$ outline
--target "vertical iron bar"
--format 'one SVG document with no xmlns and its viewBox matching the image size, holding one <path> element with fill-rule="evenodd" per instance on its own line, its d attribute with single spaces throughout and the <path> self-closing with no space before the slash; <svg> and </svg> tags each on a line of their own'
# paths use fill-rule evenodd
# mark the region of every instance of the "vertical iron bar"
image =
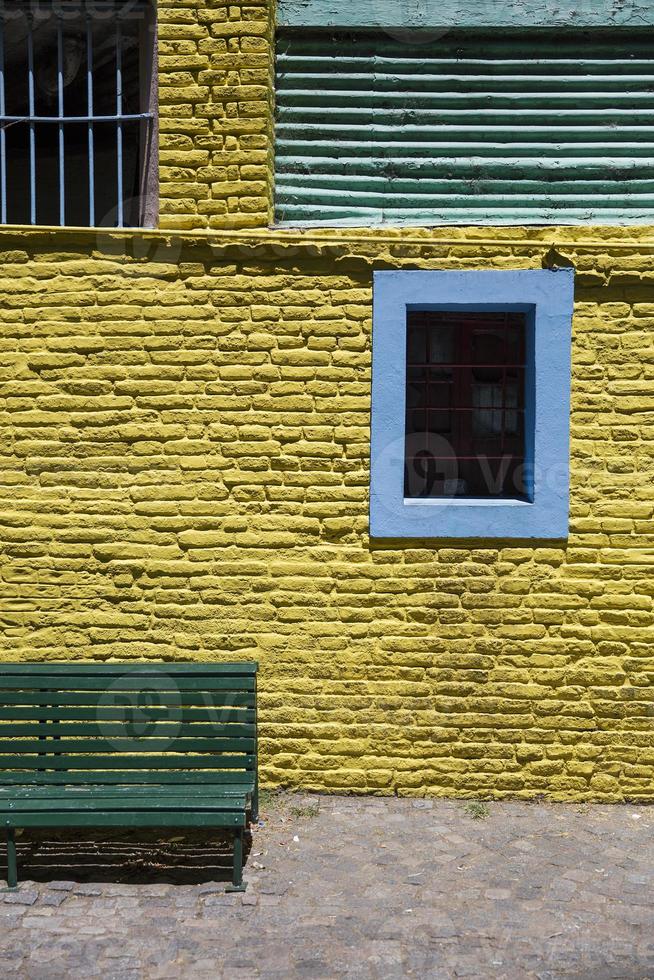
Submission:
<svg viewBox="0 0 654 980">
<path fill-rule="evenodd" d="M 92 22 L 89 14 L 87 21 L 87 114 L 89 118 L 87 125 L 88 163 L 89 198 L 89 224 L 92 228 L 95 224 L 94 177 L 94 129 L 92 120 L 94 109 L 93 62 Z"/>
<path fill-rule="evenodd" d="M 433 463 L 435 468 L 431 471 L 431 452 L 433 444 L 429 437 L 429 427 L 431 419 L 430 410 L 432 406 L 433 390 L 431 368 L 431 362 L 432 335 L 433 325 L 429 318 L 423 318 L 425 335 L 425 377 L 426 381 L 423 420 L 424 440 L 423 444 L 426 454 L 423 464 L 423 495 L 429 495 L 432 491 L 438 475 L 436 471 L 437 464 Z M 429 474 L 433 472 L 433 479 Z M 414 470 L 416 465 L 414 461 Z"/>
<path fill-rule="evenodd" d="M 59 223 L 62 227 L 65 223 L 65 192 L 64 127 L 62 120 L 64 115 L 64 90 L 63 67 L 63 24 L 61 16 L 57 16 L 57 76 L 58 98 L 58 113 L 59 117 L 58 130 L 59 180 Z"/>
<path fill-rule="evenodd" d="M 6 153 L 6 137 L 4 119 L 0 124 L 0 223 L 7 224 Z M 4 49 L 5 45 L 4 26 L 4 5 L 0 11 L 0 116 L 4 116 L 6 111 L 5 90 L 5 66 Z"/>
<path fill-rule="evenodd" d="M 117 12 L 116 31 L 116 114 L 118 118 L 116 134 L 117 144 L 117 223 L 118 227 L 122 227 L 124 218 L 123 211 L 123 132 L 120 118 L 122 114 L 122 35 L 119 12 Z"/>
<path fill-rule="evenodd" d="M 500 433 L 501 437 L 500 444 L 500 456 L 504 457 L 506 449 L 506 417 L 507 413 L 506 392 L 506 379 L 507 365 L 509 361 L 509 313 L 504 313 L 504 331 L 502 335 L 502 358 L 504 362 L 502 369 L 502 416 Z"/>
<path fill-rule="evenodd" d="M 30 185 L 30 224 L 36 224 L 36 158 L 35 125 L 33 118 L 35 114 L 34 60 L 33 29 L 33 15 L 31 9 L 28 13 L 28 34 L 27 38 L 28 58 L 28 87 L 29 115 L 30 119 L 29 126 Z"/>
</svg>

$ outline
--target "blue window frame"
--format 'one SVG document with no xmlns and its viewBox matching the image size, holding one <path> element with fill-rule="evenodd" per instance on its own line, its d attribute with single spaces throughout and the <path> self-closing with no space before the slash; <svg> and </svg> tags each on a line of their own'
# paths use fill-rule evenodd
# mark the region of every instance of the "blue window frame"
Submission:
<svg viewBox="0 0 654 980">
<path fill-rule="evenodd" d="M 371 455 L 370 534 L 376 537 L 409 538 L 458 538 L 559 539 L 567 537 L 569 509 L 569 437 L 571 329 L 573 306 L 574 271 L 564 270 L 479 271 L 381 271 L 374 275 Z M 454 314 L 453 323 L 462 314 L 521 314 L 524 318 L 525 349 L 524 384 L 524 461 L 520 493 L 513 496 L 405 496 L 407 389 L 407 322 L 410 314 L 429 311 Z M 461 481 L 452 479 L 448 483 L 459 494 Z"/>
</svg>

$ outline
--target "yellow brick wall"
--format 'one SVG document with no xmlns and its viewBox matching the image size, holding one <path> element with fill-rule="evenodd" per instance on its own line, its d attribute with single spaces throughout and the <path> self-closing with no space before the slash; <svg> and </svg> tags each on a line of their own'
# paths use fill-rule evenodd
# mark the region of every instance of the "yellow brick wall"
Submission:
<svg viewBox="0 0 654 980">
<path fill-rule="evenodd" d="M 654 799 L 654 543 L 652 530 L 654 447 L 654 233 L 615 229 L 399 231 L 303 235 L 263 231 L 203 236 L 0 233 L 1 602 L 2 659 L 259 658 L 263 777 L 269 783 L 358 792 L 548 796 L 567 799 Z M 370 389 L 371 278 L 373 268 L 539 268 L 552 243 L 577 265 L 573 379 L 571 532 L 569 542 L 530 546 L 523 543 L 370 541 L 367 535 Z"/>
<path fill-rule="evenodd" d="M 654 799 L 654 543 L 652 530 L 654 450 L 654 229 L 462 229 L 308 232 L 270 231 L 272 191 L 272 9 L 269 3 L 182 2 L 159 3 L 161 233 L 108 234 L 6 230 L 0 233 L 0 659 L 259 659 L 263 777 L 268 783 L 357 792 L 546 796 L 568 799 Z M 553 242 L 577 267 L 573 363 L 571 535 L 566 545 L 368 540 L 371 285 L 373 268 L 540 268 Z"/>
<path fill-rule="evenodd" d="M 273 72 L 273 6 L 270 0 L 202 0 L 164 0 L 158 3 L 159 110 L 160 150 L 160 227 L 184 229 L 209 228 L 244 228 L 268 225 L 271 215 L 273 142 L 272 138 Z"/>
</svg>

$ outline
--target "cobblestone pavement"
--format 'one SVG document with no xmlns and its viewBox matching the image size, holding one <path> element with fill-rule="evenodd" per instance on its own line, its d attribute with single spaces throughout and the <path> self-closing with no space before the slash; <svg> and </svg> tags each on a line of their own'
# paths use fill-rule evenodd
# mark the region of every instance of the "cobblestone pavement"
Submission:
<svg viewBox="0 0 654 980">
<path fill-rule="evenodd" d="M 24 880 L 17 892 L 0 894 L 0 976 L 42 978 L 198 978 L 431 978 L 470 977 L 497 978 L 654 978 L 654 810 L 646 807 L 491 803 L 479 809 L 460 802 L 294 796 L 275 797 L 264 807 L 264 824 L 255 829 L 246 867 L 249 888 L 244 895 L 224 894 L 222 859 L 213 839 L 186 836 L 148 841 L 133 835 L 22 838 L 19 853 Z"/>
</svg>

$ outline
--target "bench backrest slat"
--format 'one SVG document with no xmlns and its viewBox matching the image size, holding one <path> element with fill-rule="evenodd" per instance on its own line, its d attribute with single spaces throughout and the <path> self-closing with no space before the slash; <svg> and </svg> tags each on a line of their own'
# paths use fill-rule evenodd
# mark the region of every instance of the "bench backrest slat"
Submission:
<svg viewBox="0 0 654 980">
<path fill-rule="evenodd" d="M 60 675 L 64 673 L 72 677 L 87 675 L 97 677 L 105 675 L 111 677 L 127 674 L 151 674 L 155 672 L 163 672 L 176 677 L 199 675 L 209 677 L 227 677 L 231 675 L 238 677 L 254 677 L 258 671 L 258 664 L 254 662 L 238 662 L 214 664 L 200 663 L 162 663 L 152 662 L 124 663 L 104 662 L 94 663 L 56 662 L 19 662 L 2 664 L 2 676 L 7 677 L 14 675 L 40 677 L 53 673 Z"/>
<path fill-rule="evenodd" d="M 99 783 L 105 785 L 137 782 L 151 784 L 251 783 L 256 767 L 256 664 L 48 664 L 9 664 L 0 666 L 0 784 L 67 783 Z"/>
<path fill-rule="evenodd" d="M 98 701 L 98 692 L 58 691 L 31 690 L 27 698 L 26 692 L 6 691 L 2 688 L 0 680 L 0 703 L 4 712 L 8 706 L 30 705 L 30 710 L 34 710 L 33 706 L 66 711 L 73 707 L 83 708 L 91 706 L 93 711 L 101 714 L 115 710 L 114 706 Z M 221 710 L 226 707 L 255 707 L 255 693 L 231 690 L 219 692 L 185 692 L 182 704 L 182 712 L 191 714 L 192 709 L 210 711 L 217 708 Z M 160 699 L 157 704 L 152 705 L 152 710 L 165 709 L 168 703 L 176 699 L 166 697 L 166 692 L 161 692 Z"/>
<path fill-rule="evenodd" d="M 103 738 L 125 738 L 125 727 L 119 720 L 113 721 L 62 722 L 53 720 L 48 723 L 46 735 L 50 738 L 66 736 L 77 739 L 86 737 Z M 160 738 L 169 737 L 182 738 L 196 736 L 200 738 L 211 739 L 215 738 L 215 727 L 210 723 L 199 722 L 195 724 L 180 723 L 167 721 L 158 721 L 155 731 L 155 737 Z M 15 723 L 0 722 L 0 739 L 18 739 L 43 738 L 44 730 L 40 722 L 25 722 L 19 721 Z M 254 723 L 240 723 L 237 718 L 235 723 L 229 726 L 229 738 L 256 738 L 256 729 Z"/>
<path fill-rule="evenodd" d="M 179 692 L 197 692 L 201 695 L 208 692 L 237 690 L 241 692 L 255 690 L 255 677 L 238 678 L 234 675 L 223 677 L 182 675 L 174 678 L 175 690 Z M 148 681 L 152 680 L 155 675 L 135 672 L 130 675 L 118 675 L 112 678 L 108 675 L 95 676 L 83 675 L 65 676 L 70 689 L 78 692 L 87 691 L 106 691 L 109 683 L 114 691 L 130 691 L 138 690 L 138 680 L 142 681 L 148 691 Z M 57 692 L 63 677 L 52 674 L 39 676 L 32 674 L 28 676 L 12 675 L 3 677 L 1 683 L 2 690 L 10 691 L 15 689 L 23 692 L 28 689 Z M 167 688 L 162 688 L 162 693 L 166 693 Z"/>
<path fill-rule="evenodd" d="M 82 739 L 47 735 L 47 752 L 72 756 L 87 754 L 111 754 L 111 764 L 119 760 L 121 753 L 132 753 L 157 754 L 170 748 L 171 737 L 166 735 L 134 739 L 121 736 L 114 738 L 86 738 Z M 228 738 L 220 736 L 211 738 L 200 738 L 194 737 L 184 738 L 172 736 L 174 740 L 174 753 L 189 753 L 192 759 L 196 753 L 213 754 L 219 752 L 254 752 L 254 738 Z M 44 739 L 19 739 L 0 739 L 0 757 L 7 755 L 26 755 L 44 753 Z"/>
<path fill-rule="evenodd" d="M 153 773 L 146 770 L 122 770 L 118 772 L 111 770 L 98 769 L 96 770 L 58 771 L 0 771 L 0 785 L 33 785 L 66 784 L 83 785 L 90 784 L 115 785 L 134 784 L 186 786 L 213 785 L 252 785 L 252 772 L 243 769 L 205 770 L 160 770 Z"/>
</svg>

